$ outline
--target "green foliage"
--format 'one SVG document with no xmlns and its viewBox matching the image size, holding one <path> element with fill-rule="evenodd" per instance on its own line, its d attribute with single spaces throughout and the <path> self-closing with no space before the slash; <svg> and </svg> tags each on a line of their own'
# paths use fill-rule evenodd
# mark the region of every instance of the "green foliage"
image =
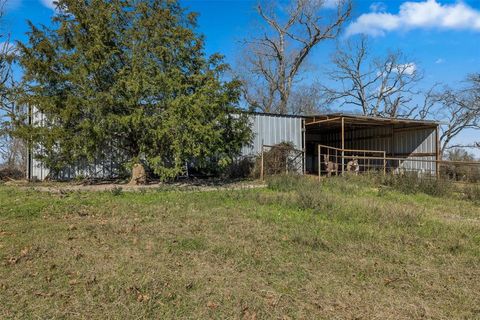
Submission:
<svg viewBox="0 0 480 320">
<path fill-rule="evenodd" d="M 445 156 L 445 160 L 452 161 L 458 161 L 455 163 L 446 163 L 441 166 L 441 171 L 442 177 L 457 181 L 480 182 L 480 166 L 462 164 L 461 162 L 472 162 L 476 160 L 474 155 L 468 152 L 467 150 L 459 148 L 453 148 L 455 149 L 448 150 Z"/>
<path fill-rule="evenodd" d="M 107 158 L 116 152 L 128 162 L 141 159 L 162 179 L 172 178 L 182 173 L 186 162 L 193 163 L 198 168 L 221 170 L 229 165 L 245 143 L 252 138 L 246 117 L 238 112 L 237 105 L 240 94 L 240 83 L 235 80 L 225 82 L 220 79 L 227 68 L 218 54 L 205 58 L 203 38 L 195 33 L 196 14 L 186 14 L 177 1 L 169 0 L 136 1 L 132 0 L 91 0 L 87 1 L 59 0 L 51 29 L 30 24 L 27 43 L 18 43 L 21 54 L 20 63 L 24 70 L 27 89 L 22 101 L 37 108 L 46 118 L 42 126 L 28 126 L 18 131 L 18 135 L 31 138 L 38 151 L 42 149 L 42 155 L 37 155 L 54 173 L 80 160 L 90 162 Z"/>
</svg>

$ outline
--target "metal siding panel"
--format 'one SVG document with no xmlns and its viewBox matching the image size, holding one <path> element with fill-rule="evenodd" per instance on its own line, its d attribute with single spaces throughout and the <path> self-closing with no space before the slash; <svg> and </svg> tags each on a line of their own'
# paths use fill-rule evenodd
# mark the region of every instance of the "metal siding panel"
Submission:
<svg viewBox="0 0 480 320">
<path fill-rule="evenodd" d="M 291 142 L 299 150 L 303 148 L 302 143 L 302 129 L 301 131 L 302 122 L 302 118 L 264 115 L 252 115 L 252 130 L 254 135 L 253 140 L 253 146 L 250 147 L 246 146 L 242 149 L 242 155 L 247 156 L 257 154 L 261 152 L 262 140 L 265 145 L 274 145 L 283 142 Z"/>
</svg>

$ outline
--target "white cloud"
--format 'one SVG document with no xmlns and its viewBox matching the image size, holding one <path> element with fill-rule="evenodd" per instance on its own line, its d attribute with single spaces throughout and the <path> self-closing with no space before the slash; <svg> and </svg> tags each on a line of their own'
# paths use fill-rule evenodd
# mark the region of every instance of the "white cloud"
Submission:
<svg viewBox="0 0 480 320">
<path fill-rule="evenodd" d="M 331 9 L 332 8 L 336 8 L 338 5 L 340 1 L 341 0 L 325 0 L 321 1 L 323 5 L 323 7 Z"/>
<path fill-rule="evenodd" d="M 412 62 L 411 63 L 401 64 L 397 66 L 396 67 L 396 72 L 402 74 L 408 75 L 412 75 L 416 72 L 417 68 L 416 64 Z"/>
<path fill-rule="evenodd" d="M 435 64 L 441 64 L 445 63 L 445 59 L 441 58 L 438 58 L 435 62 Z"/>
<path fill-rule="evenodd" d="M 419 2 L 405 2 L 401 4 L 398 14 L 394 14 L 382 12 L 373 12 L 361 15 L 358 19 L 349 25 L 346 32 L 348 36 L 356 34 L 366 34 L 374 36 L 380 36 L 390 31 L 403 30 L 407 30 L 419 28 L 431 28 L 480 31 L 480 12 L 462 2 L 458 2 L 454 4 L 442 4 L 434 0 L 428 0 Z"/>
<path fill-rule="evenodd" d="M 382 2 L 375 2 L 371 4 L 369 8 L 370 8 L 370 11 L 375 12 L 385 12 L 387 8 L 386 4 Z"/>
<path fill-rule="evenodd" d="M 55 1 L 53 0 L 40 0 L 41 2 L 44 6 L 53 10 L 55 10 L 56 6 L 53 2 Z"/>
</svg>

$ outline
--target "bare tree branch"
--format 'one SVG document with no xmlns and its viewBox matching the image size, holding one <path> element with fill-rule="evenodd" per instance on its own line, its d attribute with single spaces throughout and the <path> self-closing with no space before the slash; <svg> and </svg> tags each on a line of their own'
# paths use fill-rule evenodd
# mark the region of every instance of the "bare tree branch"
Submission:
<svg viewBox="0 0 480 320">
<path fill-rule="evenodd" d="M 20 112 L 23 112 L 16 103 L 15 98 L 15 82 L 13 76 L 12 65 L 15 58 L 16 51 L 15 47 L 11 42 L 8 34 L 0 34 L 1 43 L 0 48 L 0 164 L 6 165 L 12 167 L 18 167 L 23 170 L 25 168 L 24 163 L 26 155 L 24 142 L 12 136 L 12 130 Z M 4 11 L 3 10 L 6 1 L 1 1 L 0 6 L 0 23 L 2 19 Z"/>
<path fill-rule="evenodd" d="M 400 117 L 411 116 L 415 111 L 407 105 L 412 101 L 413 96 L 419 92 L 415 90 L 415 85 L 421 80 L 422 76 L 415 64 L 399 51 L 391 53 L 381 58 L 372 58 L 370 54 L 367 39 L 363 37 L 356 41 L 348 41 L 338 48 L 332 59 L 336 68 L 329 72 L 329 78 L 339 84 L 338 88 L 323 87 L 325 102 L 329 104 L 338 103 L 342 106 L 348 104 L 359 106 L 363 115 L 369 115 L 389 117 Z"/>
<path fill-rule="evenodd" d="M 465 88 L 455 90 L 445 86 L 440 89 L 438 83 L 424 94 L 423 106 L 417 106 L 419 110 L 417 114 L 418 118 L 423 119 L 430 118 L 441 122 L 440 143 L 440 150 L 443 155 L 449 150 L 457 148 L 476 148 L 480 147 L 480 142 L 452 143 L 466 130 L 480 130 L 480 74 L 468 76 Z"/>
<path fill-rule="evenodd" d="M 345 22 L 350 16 L 352 8 L 350 0 L 340 0 L 335 11 L 324 9 L 323 2 L 316 0 L 296 0 L 287 8 L 280 8 L 273 3 L 269 6 L 264 0 L 257 8 L 260 17 L 267 27 L 261 37 L 245 41 L 245 53 L 242 61 L 244 72 L 239 73 L 244 85 L 244 98 L 251 107 L 267 112 L 287 113 L 290 105 L 290 97 L 302 68 L 312 49 L 322 41 L 336 38 Z M 330 19 L 324 16 L 331 16 Z"/>
</svg>

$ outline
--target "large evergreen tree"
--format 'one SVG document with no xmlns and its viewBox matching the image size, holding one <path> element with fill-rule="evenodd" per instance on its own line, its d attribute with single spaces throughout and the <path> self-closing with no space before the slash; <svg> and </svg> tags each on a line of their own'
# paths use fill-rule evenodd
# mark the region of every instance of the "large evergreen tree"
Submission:
<svg viewBox="0 0 480 320">
<path fill-rule="evenodd" d="M 220 168 L 228 165 L 251 136 L 245 117 L 238 113 L 239 85 L 237 81 L 222 81 L 221 77 L 227 67 L 218 54 L 205 58 L 203 38 L 195 33 L 196 15 L 183 10 L 175 0 L 58 0 L 58 7 L 50 28 L 36 26 L 30 23 L 29 42 L 19 46 L 26 85 L 24 100 L 45 115 L 46 121 L 43 126 L 33 125 L 18 133 L 43 150 L 43 160 L 53 173 L 76 162 L 108 157 L 113 146 L 124 154 L 131 164 L 141 162 L 145 163 L 163 179 L 175 177 L 183 171 L 185 162 L 194 162 L 197 167 L 206 167 L 213 164 Z"/>
</svg>

